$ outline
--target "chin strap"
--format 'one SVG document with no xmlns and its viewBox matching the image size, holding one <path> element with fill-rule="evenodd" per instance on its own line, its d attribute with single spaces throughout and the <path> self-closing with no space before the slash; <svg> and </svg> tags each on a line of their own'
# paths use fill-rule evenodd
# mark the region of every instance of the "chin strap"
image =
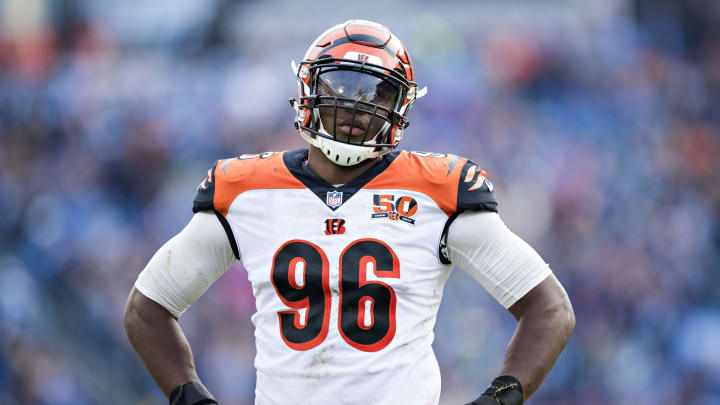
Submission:
<svg viewBox="0 0 720 405">
<path fill-rule="evenodd" d="M 357 164 L 365 160 L 380 157 L 390 152 L 393 149 L 374 150 L 358 159 L 356 158 L 354 162 L 348 155 L 356 151 L 352 150 L 356 148 L 367 149 L 371 149 L 373 146 L 366 146 L 354 145 L 336 141 L 329 139 L 315 136 L 307 131 L 300 128 L 299 132 L 303 139 L 307 141 L 311 145 L 316 147 L 322 151 L 328 158 L 328 159 L 341 166 L 349 166 Z"/>
<path fill-rule="evenodd" d="M 332 162 L 342 166 L 351 166 L 359 163 L 367 159 L 377 158 L 391 151 L 391 148 L 377 150 L 373 147 L 374 139 L 370 141 L 366 141 L 365 145 L 358 145 L 342 142 L 327 138 L 331 136 L 324 128 L 318 116 L 311 117 L 318 122 L 318 132 L 328 137 L 318 136 L 312 133 L 300 126 L 300 119 L 304 120 L 304 117 L 300 118 L 307 111 L 301 110 L 296 100 L 292 97 L 289 101 L 292 107 L 296 112 L 296 117 L 295 125 L 303 139 L 311 145 L 316 147 L 322 151 Z M 388 129 L 387 122 L 381 129 L 378 134 Z M 313 111 L 314 116 L 317 113 Z"/>
</svg>

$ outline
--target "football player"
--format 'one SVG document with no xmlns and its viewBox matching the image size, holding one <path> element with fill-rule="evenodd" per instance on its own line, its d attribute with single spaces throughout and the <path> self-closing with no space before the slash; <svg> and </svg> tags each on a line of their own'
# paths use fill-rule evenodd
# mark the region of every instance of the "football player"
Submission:
<svg viewBox="0 0 720 405">
<path fill-rule="evenodd" d="M 353 20 L 332 27 L 315 40 L 300 63 L 291 65 L 298 82 L 299 97 L 290 101 L 296 112 L 295 125 L 310 149 L 242 156 L 217 161 L 197 190 L 191 222 L 156 253 L 139 276 L 127 302 L 124 320 L 128 337 L 171 404 L 217 404 L 196 373 L 191 349 L 176 319 L 236 260 L 240 260 L 249 275 L 258 308 L 254 316 L 256 350 L 256 404 L 437 404 L 440 394 L 440 371 L 432 349 L 434 325 L 444 285 L 454 264 L 469 273 L 518 319 L 517 329 L 507 349 L 503 368 L 489 387 L 470 404 L 520 405 L 539 387 L 574 330 L 574 314 L 564 289 L 538 254 L 505 226 L 498 214 L 492 184 L 477 163 L 460 156 L 395 150 L 408 124 L 407 114 L 414 102 L 426 93 L 415 84 L 412 61 L 405 47 L 386 27 L 370 21 Z"/>
</svg>

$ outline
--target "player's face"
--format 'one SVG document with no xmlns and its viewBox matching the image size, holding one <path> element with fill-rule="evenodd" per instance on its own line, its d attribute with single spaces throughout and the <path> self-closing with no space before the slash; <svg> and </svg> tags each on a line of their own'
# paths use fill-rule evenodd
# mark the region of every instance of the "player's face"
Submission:
<svg viewBox="0 0 720 405">
<path fill-rule="evenodd" d="M 343 70 L 335 70 L 322 73 L 318 76 L 317 93 L 321 96 L 338 97 L 346 99 L 337 101 L 337 108 L 331 107 L 319 107 L 320 115 L 323 126 L 328 133 L 335 136 L 339 141 L 351 141 L 355 142 L 372 139 L 377 135 L 386 121 L 380 117 L 389 118 L 389 111 L 393 110 L 399 96 L 399 88 L 387 80 L 365 73 Z M 320 102 L 324 104 L 334 104 L 334 100 L 322 98 Z M 375 109 L 370 103 L 383 107 L 388 110 L 379 108 Z M 377 116 L 373 117 L 374 109 Z M 356 104 L 358 109 L 355 114 Z"/>
</svg>

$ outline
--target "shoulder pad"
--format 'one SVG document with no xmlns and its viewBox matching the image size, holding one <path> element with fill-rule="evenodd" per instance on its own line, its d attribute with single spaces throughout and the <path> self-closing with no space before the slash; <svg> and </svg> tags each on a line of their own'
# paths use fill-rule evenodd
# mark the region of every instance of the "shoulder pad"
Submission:
<svg viewBox="0 0 720 405">
<path fill-rule="evenodd" d="M 246 191 L 257 189 L 290 188 L 303 188 L 304 186 L 289 172 L 282 159 L 283 152 L 266 152 L 261 154 L 243 155 L 233 158 L 220 160 L 209 170 L 207 178 L 200 184 L 193 208 L 194 213 L 200 210 L 214 210 L 224 216 L 228 213 L 230 206 L 237 196 Z"/>
<path fill-rule="evenodd" d="M 497 203 L 493 194 L 494 186 L 490 181 L 486 172 L 480 169 L 476 163 L 470 160 L 462 158 L 462 164 L 456 184 L 457 198 L 455 210 L 446 223 L 443 230 L 440 242 L 438 254 L 441 263 L 446 264 L 450 264 L 451 262 L 447 255 L 447 239 L 450 226 L 456 217 L 464 211 L 486 211 L 497 212 Z"/>
<path fill-rule="evenodd" d="M 457 189 L 462 167 L 466 159 L 453 155 L 424 152 L 404 152 L 399 153 L 387 170 L 382 173 L 364 187 L 369 188 L 406 189 L 421 192 L 434 200 L 438 206 L 449 216 L 455 213 L 457 206 Z"/>
<path fill-rule="evenodd" d="M 432 198 L 440 208 L 449 216 L 453 215 L 466 210 L 476 210 L 497 211 L 497 204 L 493 195 L 493 187 L 484 171 L 480 170 L 478 165 L 466 158 L 454 155 L 424 152 L 409 152 L 403 151 L 397 156 L 389 167 L 364 187 L 370 189 L 406 189 L 420 192 Z"/>
<path fill-rule="evenodd" d="M 215 187 L 215 176 L 214 174 L 218 161 L 208 170 L 206 177 L 198 186 L 192 209 L 194 213 L 201 211 L 213 211 L 214 209 L 213 203 Z"/>
<path fill-rule="evenodd" d="M 490 211 L 497 212 L 497 202 L 493 194 L 494 186 L 490 181 L 486 172 L 480 169 L 476 163 L 468 159 L 464 164 L 459 178 L 457 198 L 457 212 L 459 213 L 467 210 L 476 211 Z"/>
</svg>

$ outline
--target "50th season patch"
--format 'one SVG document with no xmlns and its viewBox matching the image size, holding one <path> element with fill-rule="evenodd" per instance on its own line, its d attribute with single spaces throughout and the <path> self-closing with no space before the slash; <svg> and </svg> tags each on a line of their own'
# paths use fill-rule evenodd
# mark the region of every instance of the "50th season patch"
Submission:
<svg viewBox="0 0 720 405">
<path fill-rule="evenodd" d="M 373 212 L 370 219 L 385 218 L 396 221 L 403 221 L 410 224 L 415 224 L 415 219 L 411 218 L 418 212 L 418 204 L 416 200 L 409 196 L 400 196 L 396 198 L 394 195 L 376 194 L 373 197 Z"/>
</svg>

